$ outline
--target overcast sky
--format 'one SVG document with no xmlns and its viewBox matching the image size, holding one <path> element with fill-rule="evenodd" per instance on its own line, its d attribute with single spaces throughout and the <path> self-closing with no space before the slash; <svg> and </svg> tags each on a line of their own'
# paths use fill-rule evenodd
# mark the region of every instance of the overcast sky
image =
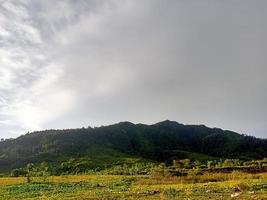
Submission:
<svg viewBox="0 0 267 200">
<path fill-rule="evenodd" d="M 267 0 L 180 0 L 74 0 L 0 0 L 0 137 L 15 137 L 29 131 L 54 128 L 67 128 L 105 125 L 123 121 L 138 122 L 151 124 L 166 119 L 174 120 L 186 124 L 204 124 L 211 127 L 218 127 L 260 137 L 267 138 Z"/>
</svg>

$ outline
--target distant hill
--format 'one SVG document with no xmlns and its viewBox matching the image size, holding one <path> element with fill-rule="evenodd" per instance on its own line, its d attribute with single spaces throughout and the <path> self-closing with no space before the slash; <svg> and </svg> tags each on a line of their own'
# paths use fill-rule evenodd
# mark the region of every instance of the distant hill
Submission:
<svg viewBox="0 0 267 200">
<path fill-rule="evenodd" d="M 29 162 L 38 163 L 45 161 L 53 165 L 72 159 L 86 158 L 90 161 L 89 168 L 101 168 L 109 166 L 115 162 L 123 162 L 128 159 L 137 160 L 144 160 L 167 162 L 176 159 L 189 158 L 195 160 L 206 160 L 214 158 L 260 159 L 267 156 L 267 140 L 243 135 L 237 133 L 216 128 L 210 128 L 203 125 L 185 125 L 172 121 L 167 120 L 151 125 L 139 124 L 135 124 L 128 122 L 121 122 L 117 124 L 95 128 L 65 129 L 67 130 L 48 130 L 35 132 L 26 134 L 15 139 L 11 139 L 0 142 L 0 172 L 10 171 L 11 169 L 23 167 Z"/>
</svg>

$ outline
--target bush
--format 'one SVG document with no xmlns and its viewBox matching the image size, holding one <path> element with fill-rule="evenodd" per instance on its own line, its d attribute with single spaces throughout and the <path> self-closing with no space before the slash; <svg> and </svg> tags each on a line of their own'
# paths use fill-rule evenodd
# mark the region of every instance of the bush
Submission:
<svg viewBox="0 0 267 200">
<path fill-rule="evenodd" d="M 168 189 L 164 191 L 164 195 L 168 198 L 172 199 L 178 196 L 179 196 L 179 191 L 175 190 L 177 189 L 171 188 L 169 189 Z"/>
<path fill-rule="evenodd" d="M 164 177 L 170 177 L 171 175 L 168 169 L 164 163 L 161 164 L 153 169 L 152 168 L 151 175 L 151 176 L 155 178 Z"/>
<path fill-rule="evenodd" d="M 17 169 L 15 169 L 11 171 L 10 176 L 13 177 L 26 176 L 27 173 L 26 170 L 25 170 L 21 168 Z"/>
</svg>

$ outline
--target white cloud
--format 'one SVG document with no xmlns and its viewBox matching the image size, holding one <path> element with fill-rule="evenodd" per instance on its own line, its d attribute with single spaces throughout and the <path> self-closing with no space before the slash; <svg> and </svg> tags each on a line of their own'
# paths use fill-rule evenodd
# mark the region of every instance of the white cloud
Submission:
<svg viewBox="0 0 267 200">
<path fill-rule="evenodd" d="M 1 123 L 11 128 L 3 135 L 8 137 L 8 133 L 18 131 L 14 129 L 19 129 L 22 133 L 29 130 L 35 130 L 43 128 L 42 122 L 52 120 L 61 115 L 70 105 L 73 98 L 68 90 L 54 85 L 62 73 L 58 67 L 48 63 L 48 53 L 44 51 L 46 44 L 44 44 L 38 29 L 34 25 L 30 19 L 33 18 L 30 14 L 26 6 L 17 3 L 13 1 L 8 1 L 3 3 L 0 7 L 3 14 L 0 16 L 1 26 L 2 45 L 0 49 L 0 89 L 1 101 L 0 114 L 2 117 Z"/>
<path fill-rule="evenodd" d="M 167 118 L 187 123 L 200 123 L 255 134 L 254 130 L 261 130 L 261 136 L 266 129 L 266 103 L 267 97 L 265 93 L 267 84 L 266 57 L 264 53 L 267 49 L 265 38 L 267 30 L 264 20 L 266 14 L 260 1 L 253 3 L 254 7 L 247 7 L 241 1 L 213 3 L 209 1 L 198 2 L 149 0 L 141 3 L 130 0 L 103 0 L 57 1 L 12 0 L 0 2 L 0 127 L 7 132 L 2 135 L 8 137 L 8 133 L 22 133 L 29 130 L 48 128 L 63 128 L 107 124 L 119 121 L 130 120 L 134 122 L 152 123 Z"/>
</svg>

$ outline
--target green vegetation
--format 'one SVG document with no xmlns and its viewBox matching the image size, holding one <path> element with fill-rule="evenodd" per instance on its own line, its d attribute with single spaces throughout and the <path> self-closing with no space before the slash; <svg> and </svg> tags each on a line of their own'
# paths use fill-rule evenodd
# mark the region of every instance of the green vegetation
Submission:
<svg viewBox="0 0 267 200">
<path fill-rule="evenodd" d="M 235 171 L 231 173 L 205 173 L 201 175 L 193 174 L 189 174 L 185 176 L 173 176 L 169 174 L 164 166 L 160 166 L 150 175 L 136 175 L 132 176 L 122 175 L 102 175 L 98 174 L 88 175 L 56 176 L 51 176 L 45 181 L 40 177 L 33 177 L 32 182 L 27 184 L 24 177 L 12 178 L 0 178 L 0 199 L 6 200 L 7 199 L 13 200 L 18 199 L 51 199 L 55 200 L 72 199 L 110 199 L 149 199 L 153 200 L 160 199 L 168 200 L 177 199 L 197 199 L 195 200 L 207 199 L 266 199 L 267 193 L 267 173 L 249 174 Z M 156 173 L 156 171 L 163 171 L 166 173 Z"/>
<path fill-rule="evenodd" d="M 215 128 L 209 128 L 202 125 L 185 125 L 169 121 L 165 121 L 152 125 L 134 124 L 126 122 L 104 127 L 61 130 L 49 130 L 31 133 L 14 139 L 5 140 L 0 142 L 0 171 L 2 178 L 0 178 L 0 199 L 53 199 L 57 200 L 64 199 L 191 199 L 264 199 L 267 195 L 267 140 L 241 135 L 236 133 Z"/>
<path fill-rule="evenodd" d="M 153 125 L 135 124 L 128 122 L 123 122 L 113 125 L 96 128 L 66 129 L 68 130 L 49 130 L 30 133 L 14 139 L 10 139 L 0 142 L 0 173 L 8 173 L 13 169 L 17 169 L 12 173 L 24 175 L 22 169 L 29 163 L 33 163 L 38 165 L 45 161 L 54 170 L 50 173 L 54 175 L 67 174 L 86 173 L 107 170 L 110 168 L 116 168 L 118 172 L 118 166 L 128 165 L 136 168 L 133 164 L 138 163 L 138 165 L 151 165 L 162 162 L 171 165 L 174 160 L 189 159 L 194 161 L 198 160 L 202 162 L 209 160 L 214 160 L 230 158 L 233 159 L 239 159 L 243 161 L 255 159 L 261 159 L 267 156 L 267 140 L 241 135 L 230 131 L 226 131 L 216 128 L 209 128 L 203 125 L 185 125 L 170 121 L 164 121 Z M 210 166 L 214 165 L 210 162 Z"/>
<path fill-rule="evenodd" d="M 50 176 L 55 170 L 45 162 L 38 164 L 34 164 L 30 163 L 24 168 L 13 170 L 10 175 L 14 177 L 6 177 L 0 178 L 0 199 L 53 199 L 57 200 L 68 199 L 166 199 L 204 199 L 208 198 L 213 199 L 230 199 L 234 198 L 243 199 L 264 199 L 267 195 L 267 158 L 260 160 L 242 161 L 238 159 L 225 159 L 202 161 L 197 160 L 193 161 L 189 159 L 173 160 L 172 164 L 145 162 L 146 160 L 129 159 L 120 164 L 98 171 L 87 171 L 86 174 L 80 172 L 87 165 L 85 161 L 72 159 L 68 162 L 64 162 L 59 167 L 65 166 L 69 171 L 63 171 L 61 176 Z M 78 175 L 65 175 L 70 172 L 74 173 Z M 71 171 L 72 168 L 76 170 Z"/>
</svg>

